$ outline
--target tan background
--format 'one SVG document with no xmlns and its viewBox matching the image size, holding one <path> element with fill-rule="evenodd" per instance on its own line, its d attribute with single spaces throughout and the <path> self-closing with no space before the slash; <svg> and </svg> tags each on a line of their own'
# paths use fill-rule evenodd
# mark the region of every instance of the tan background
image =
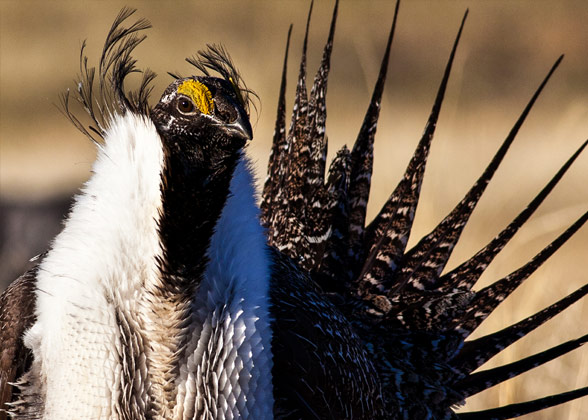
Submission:
<svg viewBox="0 0 588 420">
<path fill-rule="evenodd" d="M 570 154 L 588 137 L 588 1 L 528 1 L 405 1 L 401 9 L 376 145 L 376 159 L 370 213 L 373 217 L 398 180 L 420 136 L 462 14 L 468 6 L 470 11 L 432 149 L 411 243 L 430 230 L 456 204 L 487 163 L 545 73 L 561 52 L 567 56 L 544 92 L 472 218 L 450 263 L 452 268 L 487 242 L 524 207 Z M 92 144 L 73 128 L 56 107 L 58 95 L 73 84 L 78 68 L 78 52 L 83 39 L 88 38 L 90 58 L 97 58 L 109 26 L 123 3 L 109 1 L 93 2 L 0 0 L 0 200 L 4 203 L 31 203 L 70 193 L 87 178 L 94 153 Z M 289 104 L 292 97 L 308 1 L 213 1 L 167 2 L 126 1 L 154 24 L 147 41 L 135 52 L 141 66 L 148 66 L 159 74 L 154 92 L 154 101 L 171 80 L 165 72 L 191 73 L 183 59 L 212 42 L 225 44 L 248 84 L 260 95 L 261 107 L 258 117 L 253 116 L 255 139 L 250 149 L 264 175 L 273 124 L 287 25 L 294 23 L 293 46 L 290 63 Z M 344 143 L 352 143 L 370 96 L 394 9 L 391 1 L 343 1 L 340 10 L 328 95 L 330 155 Z M 481 286 L 508 273 L 528 260 L 588 208 L 588 153 L 584 153 L 554 192 L 483 276 Z M 482 334 L 524 318 L 587 282 L 588 228 L 583 228 L 490 318 Z M 469 401 L 468 410 L 530 399 L 588 384 L 588 350 L 584 348 Z M 586 333 L 588 301 L 584 300 L 497 358 L 497 363 L 508 362 Z M 309 70 L 316 70 L 327 31 L 332 2 L 318 1 L 311 28 Z M 541 419 L 588 419 L 588 398 L 526 418 Z M 0 245 L 14 249 L 14 243 Z"/>
</svg>

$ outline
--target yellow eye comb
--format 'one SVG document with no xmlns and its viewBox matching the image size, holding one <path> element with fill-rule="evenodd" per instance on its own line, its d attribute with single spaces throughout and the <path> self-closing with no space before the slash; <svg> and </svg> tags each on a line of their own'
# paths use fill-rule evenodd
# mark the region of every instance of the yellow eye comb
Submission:
<svg viewBox="0 0 588 420">
<path fill-rule="evenodd" d="M 210 90 L 202 83 L 198 81 L 190 79 L 183 82 L 177 89 L 177 93 L 182 94 L 190 98 L 201 112 L 208 115 L 212 112 L 213 106 L 213 99 Z"/>
</svg>

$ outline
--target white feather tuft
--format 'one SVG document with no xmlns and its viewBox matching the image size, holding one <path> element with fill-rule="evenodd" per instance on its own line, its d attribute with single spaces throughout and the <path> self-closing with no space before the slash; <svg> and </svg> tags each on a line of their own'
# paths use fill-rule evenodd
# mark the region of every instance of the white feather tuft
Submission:
<svg viewBox="0 0 588 420">
<path fill-rule="evenodd" d="M 157 275 L 156 258 L 161 252 L 157 232 L 157 222 L 161 205 L 160 190 L 160 176 L 163 160 L 161 140 L 153 124 L 148 118 L 128 113 L 114 118 L 105 137 L 105 144 L 99 148 L 97 159 L 93 167 L 93 175 L 77 198 L 63 230 L 55 239 L 51 249 L 40 266 L 38 280 L 36 322 L 27 334 L 25 342 L 32 350 L 36 361 L 41 366 L 43 378 L 52 378 L 47 383 L 44 419 L 82 418 L 93 419 L 111 418 L 119 393 L 121 348 L 115 308 L 120 308 L 127 316 L 136 317 L 137 291 L 142 283 L 153 281 Z"/>
</svg>

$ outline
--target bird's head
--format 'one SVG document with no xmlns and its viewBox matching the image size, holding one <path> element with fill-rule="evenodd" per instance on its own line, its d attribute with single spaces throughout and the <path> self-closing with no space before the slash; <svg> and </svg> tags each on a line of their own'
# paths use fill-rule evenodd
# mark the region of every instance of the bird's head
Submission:
<svg viewBox="0 0 588 420">
<path fill-rule="evenodd" d="M 236 156 L 252 136 L 252 130 L 246 108 L 237 88 L 228 80 L 207 76 L 198 77 L 194 76 L 175 80 L 164 92 L 159 102 L 153 109 L 151 116 L 166 148 L 173 154 L 182 154 L 194 163 L 201 162 L 220 163 L 228 158 Z"/>
</svg>

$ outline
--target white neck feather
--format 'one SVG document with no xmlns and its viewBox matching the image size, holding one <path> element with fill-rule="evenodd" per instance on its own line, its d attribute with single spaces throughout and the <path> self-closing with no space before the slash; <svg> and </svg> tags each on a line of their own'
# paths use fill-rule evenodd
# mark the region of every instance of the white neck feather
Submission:
<svg viewBox="0 0 588 420">
<path fill-rule="evenodd" d="M 184 418 L 192 418 L 195 412 L 199 418 L 198 400 L 203 399 L 209 404 L 217 404 L 219 410 L 229 410 L 232 415 L 221 416 L 217 418 L 262 419 L 273 419 L 272 365 L 269 293 L 270 265 L 265 233 L 261 227 L 251 166 L 247 158 L 243 154 L 238 163 L 230 185 L 230 194 L 215 228 L 208 253 L 210 261 L 199 289 L 195 304 L 198 329 L 194 333 L 187 349 L 188 371 L 196 373 L 196 390 L 191 392 L 186 385 L 193 377 L 184 375 L 178 385 L 178 404 L 176 408 L 182 412 Z M 237 402 L 223 409 L 222 400 L 230 401 L 234 398 Z"/>
<path fill-rule="evenodd" d="M 63 230 L 55 239 L 52 248 L 44 259 L 38 272 L 37 321 L 26 336 L 26 344 L 31 348 L 44 378 L 52 378 L 47 383 L 44 419 L 62 418 L 95 419 L 111 418 L 121 373 L 119 332 L 116 320 L 115 308 L 131 314 L 136 313 L 137 291 L 143 283 L 156 281 L 156 257 L 161 253 L 157 231 L 157 222 L 161 205 L 160 188 L 163 153 L 160 138 L 152 122 L 147 118 L 129 113 L 125 117 L 114 117 L 108 130 L 104 145 L 99 147 L 97 159 L 93 167 L 93 175 L 77 198 Z"/>
</svg>

